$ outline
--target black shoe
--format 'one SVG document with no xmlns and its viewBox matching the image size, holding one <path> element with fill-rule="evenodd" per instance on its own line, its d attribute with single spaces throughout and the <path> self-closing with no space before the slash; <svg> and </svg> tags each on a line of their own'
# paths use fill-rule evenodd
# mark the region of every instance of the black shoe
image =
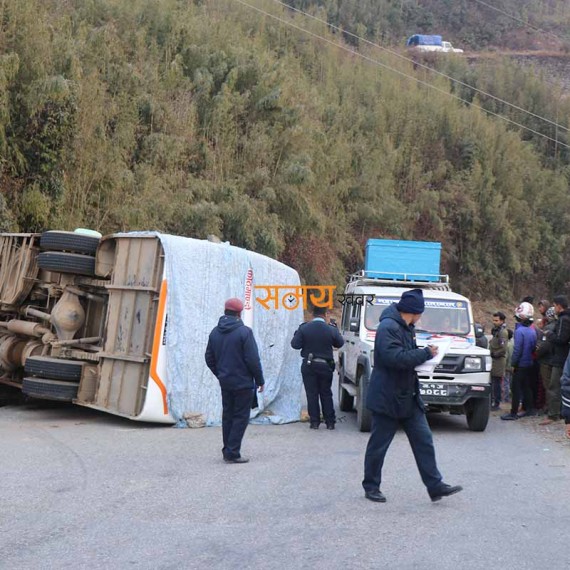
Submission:
<svg viewBox="0 0 570 570">
<path fill-rule="evenodd" d="M 435 491 L 429 493 L 432 502 L 435 502 L 441 500 L 441 498 L 453 495 L 463 490 L 462 486 L 452 486 L 445 484 L 439 488 Z"/>
<path fill-rule="evenodd" d="M 531 411 L 526 411 L 520 412 L 517 414 L 518 418 L 533 417 L 537 415 L 536 411 L 534 410 L 529 410 Z"/>
<path fill-rule="evenodd" d="M 499 404 L 495 404 L 491 406 L 491 411 L 496 411 L 500 410 L 500 406 Z"/>
<path fill-rule="evenodd" d="M 335 428 L 335 424 L 334 422 L 332 423 L 327 423 L 326 425 L 326 429 L 329 430 L 334 430 Z"/>
<path fill-rule="evenodd" d="M 519 418 L 517 414 L 508 413 L 500 416 L 501 420 L 511 421 L 518 420 Z"/>
<path fill-rule="evenodd" d="M 310 429 L 319 429 L 319 423 L 317 423 L 311 422 L 310 425 Z"/>
<path fill-rule="evenodd" d="M 365 497 L 370 500 L 374 502 L 379 502 L 384 503 L 386 502 L 386 498 L 380 490 L 375 490 L 373 491 L 366 491 L 365 493 Z"/>
<path fill-rule="evenodd" d="M 242 457 L 232 458 L 224 457 L 224 462 L 229 463 L 239 464 L 248 463 L 249 459 Z"/>
</svg>

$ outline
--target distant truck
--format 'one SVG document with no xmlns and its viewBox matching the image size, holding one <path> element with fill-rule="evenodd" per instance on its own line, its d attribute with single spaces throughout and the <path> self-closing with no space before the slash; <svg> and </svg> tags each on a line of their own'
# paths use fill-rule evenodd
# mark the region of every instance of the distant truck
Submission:
<svg viewBox="0 0 570 570">
<path fill-rule="evenodd" d="M 450 42 L 444 41 L 442 40 L 442 36 L 438 35 L 424 35 L 416 34 L 407 39 L 406 46 L 422 52 L 433 52 L 456 53 L 463 53 L 463 50 L 458 48 L 454 48 Z"/>
<path fill-rule="evenodd" d="M 423 289 L 426 309 L 415 329 L 418 346 L 424 347 L 433 339 L 451 338 L 451 345 L 440 364 L 431 372 L 418 373 L 421 395 L 428 412 L 448 412 L 455 415 L 465 415 L 470 431 L 484 431 L 489 419 L 491 381 L 490 377 L 491 361 L 490 351 L 476 346 L 476 328 L 469 299 L 452 291 L 447 275 L 440 275 L 440 243 L 371 239 L 366 246 L 365 271 L 351 276 L 344 293 L 342 318 L 340 327 L 345 343 L 338 354 L 339 396 L 339 408 L 346 413 L 356 407 L 358 427 L 360 431 L 370 431 L 371 413 L 366 407 L 366 395 L 374 363 L 374 345 L 376 332 L 382 312 L 393 303 L 397 302 L 404 291 L 415 288 Z"/>
</svg>

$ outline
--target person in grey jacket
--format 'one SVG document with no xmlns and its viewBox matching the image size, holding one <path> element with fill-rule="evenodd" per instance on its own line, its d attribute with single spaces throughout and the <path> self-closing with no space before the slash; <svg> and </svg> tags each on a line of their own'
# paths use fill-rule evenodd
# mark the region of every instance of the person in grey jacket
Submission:
<svg viewBox="0 0 570 570">
<path fill-rule="evenodd" d="M 373 372 L 371 376 L 366 405 L 372 411 L 372 429 L 365 456 L 363 486 L 366 498 L 375 502 L 386 502 L 386 498 L 380 489 L 382 468 L 387 451 L 399 426 L 403 427 L 411 446 L 422 480 L 433 502 L 461 491 L 463 487 L 446 485 L 437 467 L 432 434 L 425 415 L 425 408 L 421 398 L 419 382 L 415 367 L 436 356 L 438 349 L 434 345 L 418 349 L 415 339 L 414 326 L 424 311 L 424 300 L 422 289 L 415 289 L 403 293 L 398 303 L 394 303 L 382 313 L 375 339 Z"/>
</svg>

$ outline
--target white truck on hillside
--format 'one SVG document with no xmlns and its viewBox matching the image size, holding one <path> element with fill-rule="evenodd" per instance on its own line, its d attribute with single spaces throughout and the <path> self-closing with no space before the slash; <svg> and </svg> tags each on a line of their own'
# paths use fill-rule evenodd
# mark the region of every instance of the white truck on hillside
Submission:
<svg viewBox="0 0 570 570">
<path fill-rule="evenodd" d="M 339 403 L 341 411 L 352 411 L 356 400 L 357 422 L 360 431 L 370 431 L 371 415 L 366 406 L 366 394 L 374 362 L 374 344 L 378 323 L 383 310 L 398 300 L 404 291 L 414 288 L 423 288 L 426 309 L 416 327 L 417 346 L 423 347 L 435 338 L 449 338 L 453 340 L 441 363 L 430 373 L 419 373 L 420 391 L 428 412 L 448 412 L 459 415 L 466 414 L 468 428 L 473 431 L 485 431 L 489 418 L 491 381 L 490 377 L 491 359 L 489 351 L 476 346 L 473 316 L 469 299 L 451 290 L 448 277 L 439 273 L 439 252 L 433 243 L 389 240 L 368 240 L 365 271 L 351 277 L 344 294 L 342 319 L 340 327 L 345 343 L 338 353 Z M 406 272 L 404 268 L 412 268 L 413 273 Z"/>
<path fill-rule="evenodd" d="M 452 44 L 447 41 L 443 41 L 441 36 L 437 35 L 424 35 L 416 34 L 407 39 L 406 46 L 420 52 L 432 52 L 455 53 L 463 53 L 463 50 L 458 48 L 454 48 Z"/>
</svg>

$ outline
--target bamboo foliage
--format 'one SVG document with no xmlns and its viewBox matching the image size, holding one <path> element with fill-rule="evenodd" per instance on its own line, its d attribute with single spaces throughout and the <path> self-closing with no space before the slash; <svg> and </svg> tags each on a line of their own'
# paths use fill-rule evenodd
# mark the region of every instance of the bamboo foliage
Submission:
<svg viewBox="0 0 570 570">
<path fill-rule="evenodd" d="M 86 226 L 106 233 L 119 230 L 153 229 L 202 238 L 212 233 L 233 243 L 277 258 L 298 268 L 306 282 L 342 283 L 346 272 L 360 268 L 364 244 L 370 236 L 442 241 L 445 266 L 461 289 L 472 294 L 511 294 L 510 288 L 535 282 L 561 288 L 568 280 L 566 252 L 570 214 L 567 166 L 562 152 L 552 159 L 551 146 L 514 130 L 457 101 L 335 49 L 226 0 L 188 3 L 175 0 L 100 0 L 94 1 L 4 0 L 0 38 L 0 151 L 2 170 L 0 226 L 25 231 Z M 452 60 L 453 72 L 488 89 L 499 88 L 502 96 L 542 113 L 553 109 L 554 99 L 534 78 L 506 65 L 482 67 L 478 72 Z M 376 3 L 380 22 L 389 22 L 396 12 L 384 2 Z M 314 32 L 339 42 L 343 40 L 316 22 L 308 25 Z M 361 23 L 375 3 L 362 3 L 360 14 L 343 14 Z M 333 0 L 318 5 L 330 17 L 341 18 Z M 498 103 L 465 91 L 460 95 L 490 107 Z M 259 4 L 287 19 L 293 16 L 261 0 Z M 444 91 L 459 90 L 441 78 L 433 81 Z M 408 76 L 415 71 L 406 64 L 390 62 Z M 413 3 L 403 2 L 399 7 L 404 15 Z M 380 33 L 382 28 L 366 26 L 370 34 Z"/>
</svg>

